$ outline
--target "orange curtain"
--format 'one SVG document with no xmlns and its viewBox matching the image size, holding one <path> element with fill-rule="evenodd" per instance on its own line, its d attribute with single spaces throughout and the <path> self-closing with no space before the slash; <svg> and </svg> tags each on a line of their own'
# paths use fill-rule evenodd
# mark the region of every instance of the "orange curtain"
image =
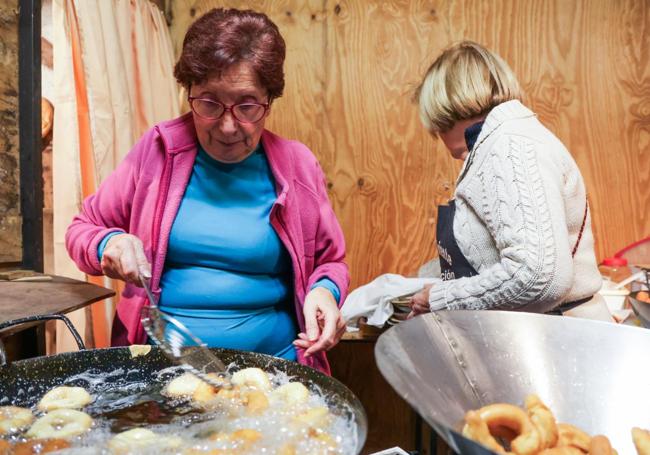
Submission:
<svg viewBox="0 0 650 455">
<path fill-rule="evenodd" d="M 55 117 L 53 142 L 54 268 L 56 274 L 78 278 L 83 277 L 68 257 L 63 240 L 68 223 L 79 210 L 81 201 L 94 192 L 103 179 L 114 169 L 140 135 L 157 122 L 179 115 L 178 90 L 172 76 L 173 54 L 169 35 L 162 13 L 148 0 L 53 0 Z M 110 344 L 110 328 L 115 307 L 113 299 L 93 304 L 89 310 L 79 310 L 71 318 L 89 346 L 104 347 Z M 71 338 L 57 326 L 56 352 L 75 349 Z M 122 284 L 100 277 L 86 277 L 90 282 L 113 288 L 119 293 Z"/>
</svg>

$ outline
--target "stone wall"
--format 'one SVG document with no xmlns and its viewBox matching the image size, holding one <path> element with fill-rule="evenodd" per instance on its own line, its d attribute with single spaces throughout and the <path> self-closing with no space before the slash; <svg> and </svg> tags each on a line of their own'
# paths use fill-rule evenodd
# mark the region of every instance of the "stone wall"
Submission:
<svg viewBox="0 0 650 455">
<path fill-rule="evenodd" d="M 20 201 L 18 107 L 18 0 L 0 0 L 0 263 L 21 261 L 22 253 Z"/>
</svg>

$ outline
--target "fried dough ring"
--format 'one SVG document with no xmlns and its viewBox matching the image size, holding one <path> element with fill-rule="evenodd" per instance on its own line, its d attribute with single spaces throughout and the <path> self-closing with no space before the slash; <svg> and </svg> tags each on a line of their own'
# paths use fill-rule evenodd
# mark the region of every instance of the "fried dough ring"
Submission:
<svg viewBox="0 0 650 455">
<path fill-rule="evenodd" d="M 634 427 L 631 431 L 634 443 L 638 453 L 638 455 L 650 455 L 650 431 L 646 430 L 636 427 Z"/>
<path fill-rule="evenodd" d="M 584 453 L 588 453 L 590 448 L 591 438 L 587 433 L 572 425 L 564 423 L 557 424 L 558 432 L 558 438 L 557 447 L 574 447 L 579 449 Z"/>
<path fill-rule="evenodd" d="M 202 381 L 201 381 L 196 388 L 192 394 L 192 400 L 200 404 L 204 404 L 212 401 L 216 398 L 218 391 L 216 388 Z"/>
<path fill-rule="evenodd" d="M 468 411 L 465 416 L 465 424 L 462 430 L 462 434 L 466 437 L 483 445 L 493 451 L 499 453 L 506 453 L 503 447 L 499 444 L 491 433 L 486 422 L 481 417 L 478 411 Z"/>
<path fill-rule="evenodd" d="M 62 450 L 70 447 L 70 443 L 63 439 L 36 439 L 16 444 L 11 453 L 14 455 L 27 455 L 40 454 Z"/>
<path fill-rule="evenodd" d="M 0 439 L 0 455 L 11 455 L 12 453 L 12 444 L 7 441 L 3 439 Z"/>
<path fill-rule="evenodd" d="M 266 391 L 270 390 L 272 386 L 268 376 L 266 372 L 259 368 L 246 368 L 233 373 L 231 380 L 232 384 L 236 386 L 246 386 L 255 388 L 259 390 Z"/>
<path fill-rule="evenodd" d="M 214 401 L 217 397 L 221 398 L 225 396 L 223 392 L 232 391 L 234 388 L 229 389 L 225 388 L 228 384 L 226 380 L 214 373 L 211 373 L 207 375 L 219 383 L 223 384 L 222 388 L 216 387 L 204 381 L 193 375 L 194 378 L 198 379 L 198 383 L 193 380 L 195 379 L 190 379 L 191 384 L 188 388 L 194 388 L 190 395 L 193 401 L 202 405 Z M 239 397 L 238 388 L 234 394 Z M 179 390 L 184 387 L 181 383 Z M 186 375 L 182 375 L 181 378 Z"/>
<path fill-rule="evenodd" d="M 508 404 L 501 403 L 484 406 L 477 411 L 481 419 L 485 421 L 491 433 L 498 427 L 504 427 L 512 430 L 518 435 L 511 442 L 511 448 L 514 453 L 518 455 L 532 455 L 537 453 L 542 446 L 540 435 L 527 414 L 521 408 Z"/>
<path fill-rule="evenodd" d="M 513 440 L 518 436 L 516 432 L 512 429 L 500 426 L 497 426 L 491 429 L 487 429 L 489 430 L 493 437 L 501 439 L 507 441 L 509 444 Z"/>
<path fill-rule="evenodd" d="M 28 409 L 15 406 L 2 406 L 0 409 L 0 435 L 12 434 L 18 432 L 22 429 L 28 427 L 34 419 L 32 412 Z"/>
<path fill-rule="evenodd" d="M 281 402 L 287 406 L 295 406 L 306 402 L 309 397 L 309 391 L 302 383 L 296 382 L 290 382 L 274 389 L 271 393 L 272 398 Z"/>
<path fill-rule="evenodd" d="M 277 452 L 276 455 L 296 455 L 296 450 L 295 446 L 291 443 L 287 443 L 280 447 Z"/>
<path fill-rule="evenodd" d="M 592 437 L 589 449 L 589 455 L 616 455 L 616 451 L 613 449 L 609 440 L 606 436 L 602 435 L 599 435 Z"/>
<path fill-rule="evenodd" d="M 51 438 L 56 439 L 60 438 L 65 439 L 80 435 L 88 430 L 92 424 L 92 418 L 87 414 L 81 411 L 70 409 L 57 409 L 36 420 L 26 434 L 26 436 L 32 438 L 49 439 Z"/>
<path fill-rule="evenodd" d="M 292 418 L 292 424 L 299 426 L 304 426 L 316 429 L 321 429 L 329 425 L 331 418 L 331 414 L 326 406 L 317 406 L 308 409 Z"/>
<path fill-rule="evenodd" d="M 254 389 L 247 391 L 243 394 L 243 398 L 248 412 L 252 414 L 258 414 L 266 410 L 269 406 L 269 401 L 265 393 L 259 390 Z"/>
<path fill-rule="evenodd" d="M 144 428 L 135 428 L 121 432 L 111 438 L 108 444 L 108 446 L 112 453 L 127 453 L 138 448 L 143 448 L 156 442 L 158 438 L 158 435 L 152 431 Z"/>
<path fill-rule="evenodd" d="M 579 448 L 573 447 L 565 446 L 567 447 L 559 447 L 549 448 L 542 451 L 537 454 L 539 455 L 584 455 L 584 451 L 583 453 Z"/>
<path fill-rule="evenodd" d="M 38 403 L 37 408 L 42 411 L 49 411 L 57 409 L 80 409 L 92 401 L 92 398 L 84 388 L 80 387 L 60 386 L 52 389 L 44 395 Z"/>
<path fill-rule="evenodd" d="M 192 401 L 200 407 L 205 409 L 226 408 L 234 411 L 237 408 L 246 404 L 246 400 L 245 393 L 241 391 L 239 387 L 234 387 L 218 389 L 211 386 L 206 383 L 202 383 L 197 389 L 192 396 Z M 245 392 L 251 392 L 256 391 L 255 389 L 251 389 Z"/>
<path fill-rule="evenodd" d="M 316 442 L 319 446 L 317 450 L 317 454 L 333 454 L 337 452 L 338 445 L 334 439 L 331 435 L 325 432 L 319 430 L 315 430 L 311 429 L 308 434 L 311 440 Z"/>
<path fill-rule="evenodd" d="M 227 449 L 216 449 L 209 452 L 211 454 L 228 454 L 244 452 L 250 449 L 251 446 L 264 436 L 257 430 L 244 428 L 244 429 L 235 430 L 231 433 L 216 433 L 209 438 L 214 441 L 225 442 L 229 444 L 233 444 L 235 447 Z"/>
<path fill-rule="evenodd" d="M 201 384 L 207 384 L 198 377 L 191 373 L 186 372 L 181 375 L 171 380 L 165 387 L 161 393 L 165 396 L 174 398 L 191 397 Z"/>
<path fill-rule="evenodd" d="M 170 447 L 171 448 L 180 446 L 182 441 L 179 437 L 171 436 L 164 436 L 144 428 L 134 428 L 115 435 L 109 442 L 108 445 L 112 453 L 121 454 L 136 452 L 139 449 L 144 449 L 150 446 Z"/>
<path fill-rule="evenodd" d="M 532 394 L 525 398 L 525 406 L 532 422 L 540 435 L 541 443 L 541 449 L 551 448 L 556 446 L 558 439 L 558 432 L 556 420 L 549 408 L 543 403 L 537 395 Z"/>
</svg>

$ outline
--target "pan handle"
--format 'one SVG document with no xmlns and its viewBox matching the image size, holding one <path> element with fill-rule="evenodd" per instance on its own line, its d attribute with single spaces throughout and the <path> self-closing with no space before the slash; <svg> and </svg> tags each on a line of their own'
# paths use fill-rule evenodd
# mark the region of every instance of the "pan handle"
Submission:
<svg viewBox="0 0 650 455">
<path fill-rule="evenodd" d="M 71 333 L 80 350 L 85 350 L 86 348 L 81 337 L 69 319 L 65 315 L 56 313 L 58 314 L 51 314 L 34 316 L 13 320 L 0 324 L 0 332 L 6 328 L 18 325 L 36 321 L 59 320 L 63 321 Z M 2 341 L 0 338 L 0 366 L 3 366 L 7 364 L 6 351 Z"/>
</svg>

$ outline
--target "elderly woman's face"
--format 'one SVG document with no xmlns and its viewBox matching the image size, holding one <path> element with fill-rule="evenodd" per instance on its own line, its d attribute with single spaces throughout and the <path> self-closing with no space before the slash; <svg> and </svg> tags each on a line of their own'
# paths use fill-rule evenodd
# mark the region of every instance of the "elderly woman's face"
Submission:
<svg viewBox="0 0 650 455">
<path fill-rule="evenodd" d="M 228 163 L 236 163 L 244 160 L 254 151 L 260 140 L 268 111 L 257 123 L 242 123 L 233 116 L 232 111 L 226 110 L 220 118 L 215 120 L 202 117 L 193 112 L 195 126 L 200 144 L 211 157 L 221 162 Z M 222 103 L 228 107 L 241 103 L 268 103 L 267 91 L 260 84 L 257 76 L 249 63 L 239 63 L 227 69 L 220 78 L 212 78 L 201 84 L 193 85 L 190 91 L 190 97 L 206 99 Z"/>
</svg>

